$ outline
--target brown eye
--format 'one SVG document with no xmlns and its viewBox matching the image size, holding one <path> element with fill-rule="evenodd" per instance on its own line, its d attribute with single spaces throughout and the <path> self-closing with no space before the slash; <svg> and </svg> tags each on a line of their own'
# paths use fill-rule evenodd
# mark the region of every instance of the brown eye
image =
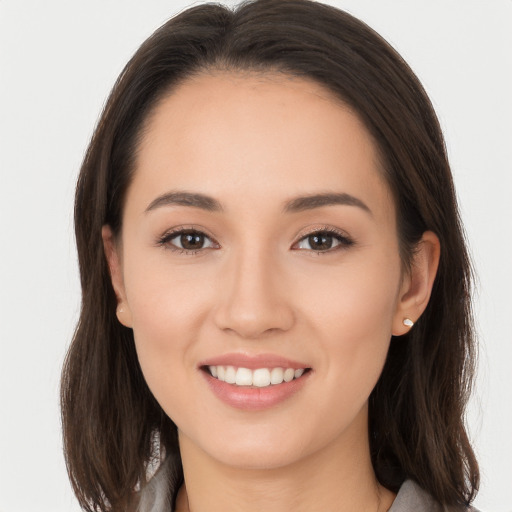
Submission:
<svg viewBox="0 0 512 512">
<path fill-rule="evenodd" d="M 188 233 L 182 233 L 179 237 L 178 236 L 181 248 L 188 250 L 195 250 L 203 248 L 205 237 L 203 234 L 196 232 L 190 232 Z"/>
<path fill-rule="evenodd" d="M 194 230 L 182 230 L 180 231 L 176 231 L 164 237 L 160 242 L 160 243 L 169 247 L 174 250 L 179 250 L 193 253 L 208 248 L 214 248 L 216 246 L 210 238 L 202 232 Z"/>
<path fill-rule="evenodd" d="M 331 249 L 333 245 L 333 238 L 331 235 L 323 234 L 315 234 L 307 237 L 307 240 L 311 249 L 314 250 L 319 250 L 319 251 Z"/>
<path fill-rule="evenodd" d="M 318 231 L 308 235 L 300 240 L 297 245 L 297 248 L 303 250 L 308 250 L 318 252 L 326 252 L 343 246 L 347 247 L 353 245 L 353 241 L 346 237 L 335 232 L 327 231 Z"/>
</svg>

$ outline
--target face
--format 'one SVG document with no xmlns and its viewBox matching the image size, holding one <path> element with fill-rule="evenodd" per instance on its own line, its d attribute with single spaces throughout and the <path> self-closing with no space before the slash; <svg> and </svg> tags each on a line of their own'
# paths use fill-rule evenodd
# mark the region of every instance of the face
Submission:
<svg viewBox="0 0 512 512">
<path fill-rule="evenodd" d="M 133 330 L 139 360 L 148 385 L 163 409 L 177 425 L 182 439 L 215 460 L 234 466 L 267 468 L 282 466 L 321 451 L 367 442 L 367 400 L 383 368 L 391 335 L 403 333 L 404 304 L 410 280 L 402 275 L 393 199 L 380 171 L 375 145 L 357 116 L 316 83 L 284 76 L 241 76 L 220 73 L 199 76 L 181 85 L 160 102 L 148 122 L 137 158 L 134 179 L 127 192 L 121 237 L 108 257 L 121 309 L 119 319 Z"/>
</svg>

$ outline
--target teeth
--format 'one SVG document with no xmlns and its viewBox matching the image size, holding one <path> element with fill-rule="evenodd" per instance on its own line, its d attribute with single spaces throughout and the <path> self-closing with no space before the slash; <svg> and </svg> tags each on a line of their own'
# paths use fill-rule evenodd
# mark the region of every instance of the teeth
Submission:
<svg viewBox="0 0 512 512">
<path fill-rule="evenodd" d="M 212 376 L 222 381 L 239 386 L 245 386 L 266 387 L 292 381 L 301 377 L 304 373 L 304 368 L 295 369 L 291 368 L 261 368 L 253 370 L 245 368 L 238 368 L 231 366 L 208 366 L 209 370 Z"/>
<path fill-rule="evenodd" d="M 265 387 L 269 386 L 271 382 L 270 375 L 270 371 L 265 368 L 261 368 L 263 369 L 258 369 L 254 370 L 253 375 L 253 385 L 257 387 Z"/>
<path fill-rule="evenodd" d="M 294 379 L 295 370 L 292 368 L 287 368 L 284 372 L 284 380 L 285 382 L 289 382 Z"/>
<path fill-rule="evenodd" d="M 274 384 L 279 384 L 283 382 L 284 378 L 284 372 L 282 368 L 275 368 L 270 371 L 270 383 L 276 385 Z"/>
<path fill-rule="evenodd" d="M 225 377 L 225 382 L 229 383 L 230 384 L 234 384 L 236 381 L 236 371 L 234 367 L 230 366 L 228 366 L 227 368 L 226 366 Z"/>
<path fill-rule="evenodd" d="M 251 370 L 244 368 L 238 368 L 236 375 L 236 385 L 241 386 L 251 386 L 253 381 L 253 376 Z"/>
</svg>

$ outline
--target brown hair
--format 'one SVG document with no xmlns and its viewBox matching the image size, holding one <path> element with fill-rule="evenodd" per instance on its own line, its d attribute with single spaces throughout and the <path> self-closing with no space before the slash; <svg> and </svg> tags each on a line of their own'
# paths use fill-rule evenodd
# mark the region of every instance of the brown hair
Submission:
<svg viewBox="0 0 512 512">
<path fill-rule="evenodd" d="M 146 483 L 147 467 L 160 457 L 174 457 L 175 490 L 183 479 L 175 425 L 159 406 L 146 385 L 136 355 L 132 331 L 120 325 L 115 316 L 116 302 L 102 245 L 101 227 L 107 223 L 117 235 L 121 224 L 123 200 L 133 172 L 133 163 L 144 121 L 161 97 L 189 76 L 213 69 L 271 71 L 316 80 L 356 111 L 372 135 L 380 153 L 383 170 L 395 198 L 402 259 L 407 265 L 423 232 L 430 229 L 438 235 L 442 249 L 439 269 L 427 309 L 409 334 L 393 339 L 382 375 L 370 397 L 370 447 L 375 474 L 383 485 L 396 491 L 406 478 L 412 478 L 444 505 L 466 505 L 473 499 L 479 484 L 478 467 L 465 430 L 464 413 L 474 369 L 474 341 L 470 301 L 471 270 L 458 213 L 455 194 L 441 130 L 430 101 L 415 75 L 403 60 L 379 35 L 360 21 L 338 9 L 307 0 L 259 0 L 243 3 L 234 10 L 210 3 L 188 9 L 164 24 L 140 47 L 115 84 L 85 156 L 78 181 L 75 208 L 75 226 L 83 296 L 80 319 L 63 370 L 61 397 L 65 452 L 70 480 L 84 510 L 125 510 L 134 502 L 135 488 Z"/>
</svg>

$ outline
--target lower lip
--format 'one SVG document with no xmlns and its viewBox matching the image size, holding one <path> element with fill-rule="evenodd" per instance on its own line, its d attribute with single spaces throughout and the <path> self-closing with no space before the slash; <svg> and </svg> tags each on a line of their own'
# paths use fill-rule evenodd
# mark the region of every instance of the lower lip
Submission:
<svg viewBox="0 0 512 512">
<path fill-rule="evenodd" d="M 223 402 L 232 407 L 245 410 L 261 410 L 270 408 L 288 399 L 300 390 L 305 385 L 312 371 L 310 370 L 297 379 L 292 380 L 292 381 L 260 388 L 254 387 L 246 387 L 229 384 L 213 377 L 205 371 L 201 371 L 214 394 Z"/>
</svg>

